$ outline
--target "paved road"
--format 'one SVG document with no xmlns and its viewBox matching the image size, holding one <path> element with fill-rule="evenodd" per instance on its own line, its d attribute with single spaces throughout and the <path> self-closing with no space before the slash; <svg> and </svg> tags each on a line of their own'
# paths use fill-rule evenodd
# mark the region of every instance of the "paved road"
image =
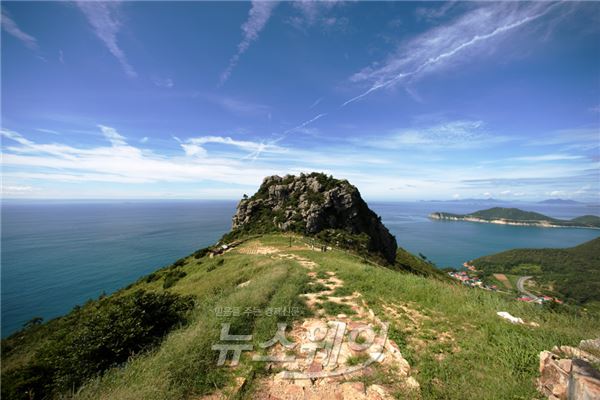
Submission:
<svg viewBox="0 0 600 400">
<path fill-rule="evenodd" d="M 532 276 L 524 276 L 519 278 L 517 282 L 517 288 L 520 292 L 533 299 L 539 298 L 535 295 L 525 290 L 524 285 L 526 281 L 532 278 Z"/>
</svg>

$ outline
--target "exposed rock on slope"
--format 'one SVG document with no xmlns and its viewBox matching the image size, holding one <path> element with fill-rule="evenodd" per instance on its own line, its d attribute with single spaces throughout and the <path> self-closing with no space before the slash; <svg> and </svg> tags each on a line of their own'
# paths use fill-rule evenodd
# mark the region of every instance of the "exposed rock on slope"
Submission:
<svg viewBox="0 0 600 400">
<path fill-rule="evenodd" d="M 347 233 L 365 239 L 367 250 L 379 254 L 390 263 L 394 262 L 397 246 L 396 240 L 382 223 L 380 218 L 370 209 L 361 197 L 357 188 L 344 180 L 338 180 L 319 173 L 312 173 L 308 175 L 302 174 L 298 176 L 288 175 L 284 177 L 272 176 L 265 178 L 257 193 L 250 198 L 244 197 L 238 205 L 236 214 L 233 218 L 233 232 L 262 233 L 273 231 L 294 231 L 304 234 L 313 235 L 325 232 Z"/>
<path fill-rule="evenodd" d="M 541 351 L 540 356 L 540 377 L 538 381 L 538 389 L 550 399 L 557 400 L 570 399 L 577 400 L 596 399 L 600 398 L 600 373 L 597 368 L 600 363 L 600 358 L 596 355 L 600 354 L 600 338 L 588 340 L 582 340 L 578 348 L 569 346 L 555 346 L 551 351 Z"/>
</svg>

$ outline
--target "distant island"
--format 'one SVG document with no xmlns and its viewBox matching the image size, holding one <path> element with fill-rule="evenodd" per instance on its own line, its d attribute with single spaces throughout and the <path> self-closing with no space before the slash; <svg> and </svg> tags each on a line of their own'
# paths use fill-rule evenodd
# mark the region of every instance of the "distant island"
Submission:
<svg viewBox="0 0 600 400">
<path fill-rule="evenodd" d="M 584 204 L 578 201 L 566 199 L 554 198 L 556 199 L 550 199 L 544 200 L 539 202 L 539 204 L 545 204 L 564 205 L 569 205 Z"/>
<path fill-rule="evenodd" d="M 438 220 L 446 220 L 476 222 L 510 225 L 546 227 L 566 227 L 589 228 L 600 229 L 600 217 L 593 215 L 585 215 L 569 220 L 563 220 L 550 217 L 539 213 L 528 211 L 524 211 L 517 208 L 509 208 L 495 207 L 489 209 L 477 211 L 469 214 L 457 214 L 441 212 L 434 212 L 429 215 L 430 218 Z"/>
</svg>

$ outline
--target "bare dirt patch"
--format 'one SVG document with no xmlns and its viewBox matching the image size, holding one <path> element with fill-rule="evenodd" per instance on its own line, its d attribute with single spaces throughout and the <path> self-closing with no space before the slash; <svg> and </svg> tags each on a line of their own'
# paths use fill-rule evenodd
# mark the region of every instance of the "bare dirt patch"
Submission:
<svg viewBox="0 0 600 400">
<path fill-rule="evenodd" d="M 498 274 L 493 274 L 493 276 L 499 281 L 503 283 L 505 287 L 509 289 L 513 289 L 512 285 L 508 278 L 507 278 L 505 274 Z"/>
<path fill-rule="evenodd" d="M 242 254 L 255 255 L 265 255 L 279 253 L 279 249 L 269 246 L 262 245 L 260 242 L 255 242 L 239 248 L 236 251 Z"/>
</svg>

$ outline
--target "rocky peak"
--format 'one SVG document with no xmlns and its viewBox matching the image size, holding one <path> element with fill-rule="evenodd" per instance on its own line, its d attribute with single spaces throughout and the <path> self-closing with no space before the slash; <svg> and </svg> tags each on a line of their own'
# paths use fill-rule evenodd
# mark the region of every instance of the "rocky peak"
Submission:
<svg viewBox="0 0 600 400">
<path fill-rule="evenodd" d="M 320 173 L 312 173 L 297 176 L 289 175 L 282 177 L 276 175 L 266 177 L 257 192 L 251 197 L 245 196 L 238 205 L 236 213 L 233 218 L 233 231 L 261 233 L 273 231 L 292 231 L 310 235 L 314 235 L 326 230 L 342 231 L 352 235 L 367 235 L 367 251 L 378 253 L 390 263 L 394 262 L 397 246 L 396 240 L 382 223 L 380 218 L 370 209 L 361 197 L 357 188 L 345 180 L 338 180 Z"/>
</svg>

